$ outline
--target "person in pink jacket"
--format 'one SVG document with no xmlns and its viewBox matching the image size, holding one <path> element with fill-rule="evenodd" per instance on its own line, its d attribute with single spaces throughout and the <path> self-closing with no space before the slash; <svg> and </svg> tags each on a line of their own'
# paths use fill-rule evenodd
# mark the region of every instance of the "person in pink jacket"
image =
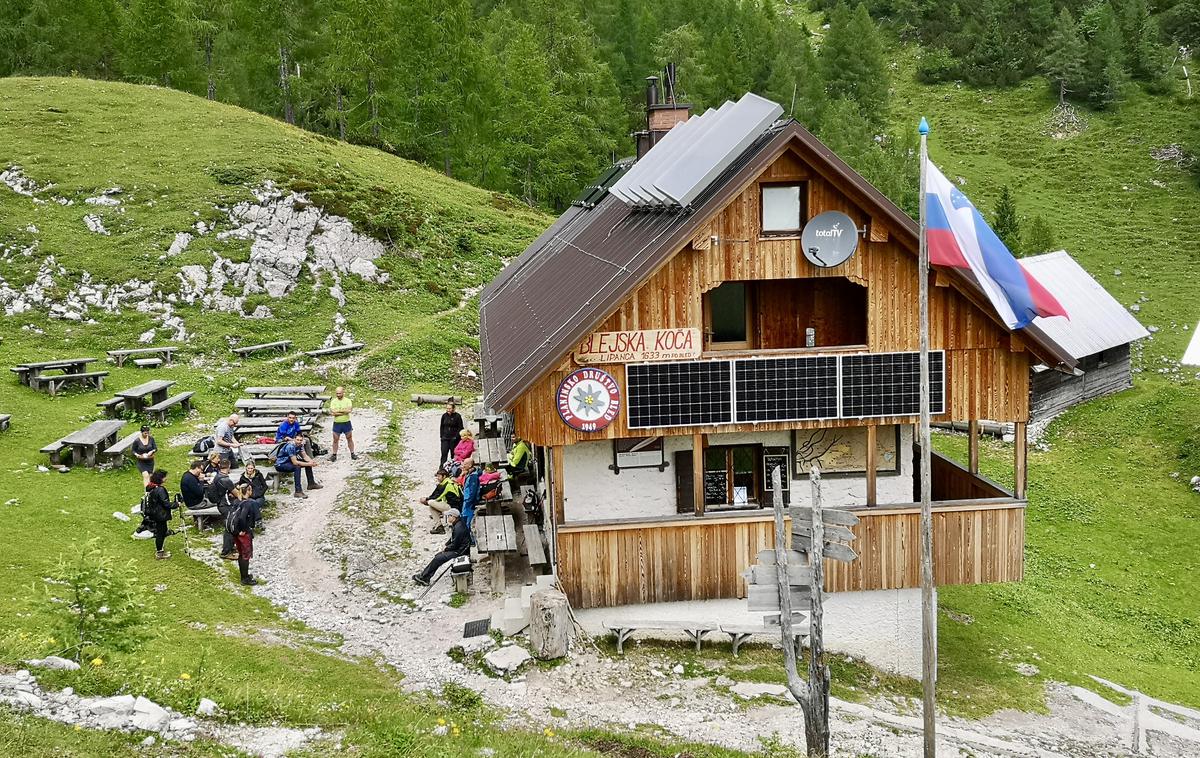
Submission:
<svg viewBox="0 0 1200 758">
<path fill-rule="evenodd" d="M 463 429 L 460 433 L 460 440 L 454 449 L 453 456 L 455 461 L 459 463 L 472 456 L 476 448 L 472 433 L 469 429 Z"/>
</svg>

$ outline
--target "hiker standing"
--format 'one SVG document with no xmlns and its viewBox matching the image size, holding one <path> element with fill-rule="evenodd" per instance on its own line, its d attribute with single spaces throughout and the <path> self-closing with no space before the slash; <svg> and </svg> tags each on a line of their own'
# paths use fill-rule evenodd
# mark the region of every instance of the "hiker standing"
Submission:
<svg viewBox="0 0 1200 758">
<path fill-rule="evenodd" d="M 351 413 L 353 409 L 352 401 L 345 395 L 345 387 L 339 386 L 335 388 L 335 396 L 330 403 L 330 410 L 333 415 L 331 456 L 329 462 L 336 462 L 340 437 L 344 436 L 352 460 L 356 460 L 357 456 L 354 447 Z"/>
<path fill-rule="evenodd" d="M 252 586 L 258 584 L 257 580 L 249 573 L 249 562 L 253 554 L 253 546 L 255 510 L 251 501 L 242 501 L 227 515 L 225 525 L 227 534 L 231 539 L 236 549 L 236 556 L 241 585 Z"/>
<path fill-rule="evenodd" d="M 450 456 L 458 442 L 460 433 L 464 427 L 461 415 L 457 412 L 455 403 L 448 402 L 440 420 L 439 429 L 440 445 L 441 449 L 439 461 L 439 465 L 443 465 L 450 460 Z"/>
<path fill-rule="evenodd" d="M 148 425 L 142 425 L 139 434 L 134 440 L 131 446 L 131 451 L 135 459 L 137 467 L 142 474 L 144 487 L 149 486 L 151 474 L 155 471 L 155 455 L 157 451 L 157 446 Z"/>
<path fill-rule="evenodd" d="M 169 559 L 171 554 L 164 549 L 165 541 L 169 531 L 168 525 L 173 505 L 164 485 L 168 473 L 162 469 L 151 472 L 146 488 L 146 494 L 143 501 L 143 517 L 149 524 L 155 539 L 156 559 Z"/>
</svg>

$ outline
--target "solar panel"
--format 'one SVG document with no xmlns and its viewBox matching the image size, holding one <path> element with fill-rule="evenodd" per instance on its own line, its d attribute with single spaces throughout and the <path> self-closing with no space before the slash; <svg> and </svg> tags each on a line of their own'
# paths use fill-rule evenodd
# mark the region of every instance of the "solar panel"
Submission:
<svg viewBox="0 0 1200 758">
<path fill-rule="evenodd" d="M 707 425 L 733 422 L 733 402 L 731 362 L 722 360 L 642 364 L 627 364 L 626 375 L 628 426 L 634 428 Z"/>
<path fill-rule="evenodd" d="M 841 355 L 841 417 L 848 418 L 918 415 L 920 402 L 919 353 L 914 352 Z M 944 352 L 931 350 L 929 358 L 930 372 L 931 414 L 936 415 L 944 412 Z"/>
<path fill-rule="evenodd" d="M 671 129 L 640 159 L 611 188 L 612 193 L 624 202 L 631 205 L 648 204 L 643 197 L 645 190 L 637 191 L 648 177 L 652 176 L 658 165 L 676 151 L 685 149 L 690 143 L 692 133 L 704 128 L 704 124 L 711 119 L 713 111 L 709 110 L 697 117 L 689 119 Z M 665 202 L 669 199 L 663 196 L 658 202 Z"/>
<path fill-rule="evenodd" d="M 833 355 L 820 356 L 788 357 L 736 360 L 735 364 L 736 414 L 738 422 L 757 422 L 836 418 L 838 414 L 838 357 Z"/>
<path fill-rule="evenodd" d="M 654 186 L 672 198 L 681 206 L 686 207 L 783 113 L 781 105 L 747 92 L 701 139 L 694 142 L 689 150 L 681 155 L 662 171 Z"/>
</svg>

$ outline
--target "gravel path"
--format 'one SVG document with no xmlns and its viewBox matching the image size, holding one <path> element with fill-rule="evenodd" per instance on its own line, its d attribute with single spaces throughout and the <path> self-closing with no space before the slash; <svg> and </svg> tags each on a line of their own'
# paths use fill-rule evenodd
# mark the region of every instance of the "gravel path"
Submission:
<svg viewBox="0 0 1200 758">
<path fill-rule="evenodd" d="M 553 669 L 531 669 L 511 682 L 492 678 L 450 660 L 446 652 L 461 640 L 462 623 L 487 616 L 500 604 L 486 587 L 486 571 L 477 571 L 469 604 L 450 609 L 447 579 L 422 596 L 409 578 L 441 544 L 445 537 L 429 535 L 427 516 L 414 500 L 425 493 L 437 462 L 437 410 L 414 411 L 403 419 L 403 462 L 385 462 L 379 434 L 386 422 L 384 411 L 356 411 L 355 435 L 364 457 L 322 465 L 317 474 L 325 487 L 302 502 L 286 499 L 257 543 L 253 571 L 268 582 L 255 590 L 312 627 L 341 635 L 343 654 L 381 657 L 404 675 L 404 689 L 436 689 L 449 680 L 479 691 L 489 703 L 507 711 L 511 726 L 556 728 L 607 725 L 620 729 L 652 724 L 681 738 L 747 750 L 761 749 L 761 740 L 776 737 L 786 744 L 803 745 L 800 710 L 784 703 L 746 705 L 712 682 L 721 671 L 702 678 L 674 673 L 674 662 L 664 657 L 614 659 L 587 649 L 577 650 L 569 662 Z M 1063 756 L 1083 758 L 1131 755 L 1131 724 L 1080 701 L 1067 686 L 1051 684 L 1046 692 L 1050 715 L 1002 712 L 977 722 L 948 718 L 940 719 L 940 756 Z M 832 705 L 832 742 L 834 756 L 874 755 L 901 758 L 921 755 L 920 722 L 915 705 L 882 700 L 869 706 L 835 700 Z M 405 475 L 416 483 L 388 502 L 374 476 Z M 1196 755 L 1198 746 L 1191 751 L 1151 736 L 1148 755 L 1171 756 Z M 398 549 L 411 534 L 412 549 Z"/>
</svg>

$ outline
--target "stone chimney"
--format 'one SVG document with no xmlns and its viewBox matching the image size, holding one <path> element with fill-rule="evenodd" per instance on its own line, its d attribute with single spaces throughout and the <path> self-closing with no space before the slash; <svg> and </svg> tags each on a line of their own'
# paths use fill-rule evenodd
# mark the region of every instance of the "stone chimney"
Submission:
<svg viewBox="0 0 1200 758">
<path fill-rule="evenodd" d="M 638 160 L 675 126 L 689 119 L 691 104 L 676 102 L 676 73 L 675 64 L 669 63 L 665 69 L 661 89 L 659 85 L 660 81 L 658 76 L 647 76 L 646 101 L 646 130 L 635 133 L 637 143 L 637 154 Z"/>
</svg>

